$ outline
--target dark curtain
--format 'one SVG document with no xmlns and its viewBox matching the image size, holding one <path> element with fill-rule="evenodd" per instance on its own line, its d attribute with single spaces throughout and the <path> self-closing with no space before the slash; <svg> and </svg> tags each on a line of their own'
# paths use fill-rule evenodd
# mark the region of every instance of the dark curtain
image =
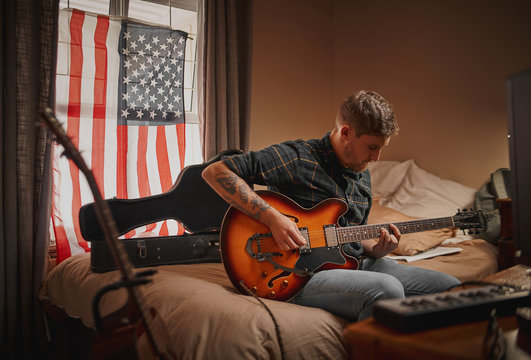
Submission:
<svg viewBox="0 0 531 360">
<path fill-rule="evenodd" d="M 52 94 L 52 74 L 55 70 L 55 50 L 58 0 L 2 0 L 0 7 L 1 30 L 0 45 L 2 51 L 0 77 L 1 141 L 0 187 L 2 191 L 0 213 L 0 331 L 2 359 L 24 359 L 44 357 L 45 335 L 38 294 L 43 278 L 48 247 L 48 223 L 50 208 L 50 165 L 48 130 L 38 125 L 39 113 L 47 106 L 53 103 Z"/>
<path fill-rule="evenodd" d="M 199 119 L 203 144 L 203 156 L 206 161 L 222 150 L 231 149 L 239 149 L 247 151 L 249 146 L 249 139 L 251 76 L 252 11 L 252 1 L 246 0 L 201 0 L 199 6 L 199 50 L 198 57 Z"/>
</svg>

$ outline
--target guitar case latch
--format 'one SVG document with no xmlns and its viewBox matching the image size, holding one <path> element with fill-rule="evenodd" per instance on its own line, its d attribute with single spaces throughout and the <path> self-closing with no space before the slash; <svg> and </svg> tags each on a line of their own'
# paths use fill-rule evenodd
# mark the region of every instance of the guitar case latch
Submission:
<svg viewBox="0 0 531 360">
<path fill-rule="evenodd" d="M 138 240 L 137 243 L 137 258 L 140 260 L 144 260 L 147 256 L 147 249 L 146 245 L 145 240 Z"/>
</svg>

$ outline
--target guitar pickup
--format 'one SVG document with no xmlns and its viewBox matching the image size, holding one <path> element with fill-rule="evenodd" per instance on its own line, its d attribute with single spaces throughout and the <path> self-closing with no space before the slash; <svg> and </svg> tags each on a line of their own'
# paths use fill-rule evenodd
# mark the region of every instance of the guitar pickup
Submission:
<svg viewBox="0 0 531 360">
<path fill-rule="evenodd" d="M 324 232 L 327 246 L 330 247 L 337 247 L 338 245 L 337 233 L 335 225 L 326 225 L 322 228 L 324 228 Z"/>
</svg>

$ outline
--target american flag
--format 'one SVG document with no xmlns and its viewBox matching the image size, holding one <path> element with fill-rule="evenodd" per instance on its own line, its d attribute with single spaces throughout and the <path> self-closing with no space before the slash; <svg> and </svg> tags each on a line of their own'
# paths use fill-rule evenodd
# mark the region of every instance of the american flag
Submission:
<svg viewBox="0 0 531 360">
<path fill-rule="evenodd" d="M 184 52 L 187 34 L 178 30 L 170 31 L 163 29 L 126 23 L 122 23 L 120 38 L 121 63 L 120 70 L 120 103 L 119 124 L 128 125 L 159 125 L 178 124 L 184 122 L 183 95 L 183 80 Z"/>
<path fill-rule="evenodd" d="M 94 173 L 100 191 L 105 198 L 137 198 L 163 193 L 170 189 L 182 168 L 188 164 L 200 162 L 200 153 L 189 154 L 189 133 L 196 148 L 199 140 L 194 129 L 185 124 L 183 92 L 184 57 L 187 34 L 181 31 L 143 25 L 75 10 L 60 10 L 56 83 L 56 114 L 74 143 L 81 151 L 85 161 Z M 72 162 L 60 156 L 63 148 L 57 145 L 54 154 L 54 193 L 52 201 L 52 224 L 56 245 L 58 262 L 74 254 L 90 251 L 90 244 L 82 238 L 79 226 L 79 210 L 82 205 L 93 201 L 92 194 L 84 177 Z M 147 225 L 125 234 L 125 238 L 135 237 L 142 233 L 158 236 L 181 234 L 185 229 L 174 221 L 162 221 L 156 224 Z"/>
</svg>

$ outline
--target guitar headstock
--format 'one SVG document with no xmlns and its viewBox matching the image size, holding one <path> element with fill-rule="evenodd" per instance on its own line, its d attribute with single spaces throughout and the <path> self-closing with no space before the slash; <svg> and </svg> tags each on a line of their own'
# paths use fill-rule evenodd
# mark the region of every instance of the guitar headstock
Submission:
<svg viewBox="0 0 531 360">
<path fill-rule="evenodd" d="M 468 211 L 466 209 L 458 211 L 452 218 L 455 226 L 462 230 L 469 229 L 483 230 L 486 226 L 485 216 L 481 210 L 472 210 Z"/>
</svg>

